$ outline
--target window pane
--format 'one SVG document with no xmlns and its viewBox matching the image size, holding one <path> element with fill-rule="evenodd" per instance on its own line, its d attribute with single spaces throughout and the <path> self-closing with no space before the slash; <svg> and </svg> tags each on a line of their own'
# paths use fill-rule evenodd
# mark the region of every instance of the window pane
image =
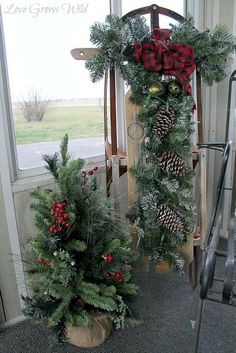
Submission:
<svg viewBox="0 0 236 353">
<path fill-rule="evenodd" d="M 73 154 L 85 157 L 104 154 L 103 135 L 103 81 L 96 84 L 91 83 L 88 72 L 85 68 L 83 61 L 74 60 L 69 52 L 74 48 L 83 47 L 93 47 L 89 40 L 90 32 L 89 28 L 95 21 L 104 22 L 105 17 L 109 12 L 109 0 L 78 2 L 74 1 L 66 2 L 42 0 L 38 2 L 26 0 L 14 3 L 6 0 L 2 2 L 3 18 L 11 93 L 19 163 L 20 169 L 30 168 L 42 165 L 41 154 L 55 152 L 58 148 L 60 141 L 67 131 L 70 137 Z M 27 121 L 31 119 L 35 121 Z"/>
</svg>

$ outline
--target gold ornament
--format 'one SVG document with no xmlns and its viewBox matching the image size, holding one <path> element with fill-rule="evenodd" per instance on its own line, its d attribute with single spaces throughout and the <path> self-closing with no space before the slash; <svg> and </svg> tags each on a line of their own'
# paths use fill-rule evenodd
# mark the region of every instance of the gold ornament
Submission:
<svg viewBox="0 0 236 353">
<path fill-rule="evenodd" d="M 181 84 L 176 81 L 177 80 L 173 80 L 169 82 L 167 88 L 168 88 L 168 92 L 172 95 L 175 96 L 181 93 L 182 89 L 182 88 Z"/>
<path fill-rule="evenodd" d="M 158 96 L 162 96 L 165 92 L 165 88 L 163 84 L 159 82 L 154 82 L 156 83 L 152 83 L 149 87 L 148 90 L 150 94 Z"/>
</svg>

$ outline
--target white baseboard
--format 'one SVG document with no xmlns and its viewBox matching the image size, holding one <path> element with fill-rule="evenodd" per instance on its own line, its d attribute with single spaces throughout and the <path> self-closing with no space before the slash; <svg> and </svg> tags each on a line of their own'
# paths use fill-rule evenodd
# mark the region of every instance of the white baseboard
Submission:
<svg viewBox="0 0 236 353">
<path fill-rule="evenodd" d="M 15 325 L 25 320 L 25 317 L 23 315 L 19 315 L 21 316 L 18 316 L 15 318 L 8 321 L 1 325 L 0 326 L 0 331 L 6 329 L 11 326 Z"/>
</svg>

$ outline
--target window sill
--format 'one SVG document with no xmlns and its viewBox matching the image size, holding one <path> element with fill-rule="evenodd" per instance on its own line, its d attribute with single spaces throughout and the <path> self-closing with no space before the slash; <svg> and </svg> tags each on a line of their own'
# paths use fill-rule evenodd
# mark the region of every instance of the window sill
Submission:
<svg viewBox="0 0 236 353">
<path fill-rule="evenodd" d="M 19 171 L 19 172 L 16 179 L 12 184 L 12 190 L 13 194 L 16 193 L 23 191 L 29 190 L 33 188 L 38 186 L 40 187 L 44 187 L 49 185 L 53 182 L 53 178 L 49 173 L 44 167 L 36 167 L 38 168 L 33 168 Z M 96 156 L 83 159 L 85 160 L 85 168 L 92 166 L 96 166 L 95 165 L 99 167 L 99 173 L 104 172 L 105 168 L 105 159 L 104 155 L 100 155 L 102 156 Z"/>
</svg>

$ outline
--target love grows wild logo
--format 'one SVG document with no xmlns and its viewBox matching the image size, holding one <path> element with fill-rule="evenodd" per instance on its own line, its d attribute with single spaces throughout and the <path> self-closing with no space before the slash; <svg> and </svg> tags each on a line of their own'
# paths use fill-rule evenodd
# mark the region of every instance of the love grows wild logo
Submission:
<svg viewBox="0 0 236 353">
<path fill-rule="evenodd" d="M 73 14 L 71 15 L 86 13 L 88 9 L 89 4 L 87 3 L 62 3 L 61 5 L 51 6 L 44 6 L 39 3 L 36 3 L 36 2 L 29 5 L 21 5 L 13 3 L 7 5 L 4 11 L 5 14 L 9 14 L 13 15 L 20 14 L 27 14 L 34 18 L 35 18 L 41 15 L 56 14 L 63 14 L 63 13 L 68 15 Z"/>
</svg>

